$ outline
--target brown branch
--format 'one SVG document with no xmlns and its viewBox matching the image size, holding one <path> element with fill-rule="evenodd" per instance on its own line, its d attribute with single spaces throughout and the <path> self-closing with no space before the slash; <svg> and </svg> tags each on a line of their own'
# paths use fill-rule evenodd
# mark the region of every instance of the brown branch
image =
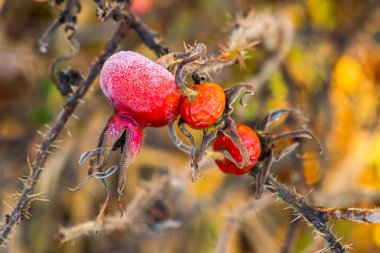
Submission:
<svg viewBox="0 0 380 253">
<path fill-rule="evenodd" d="M 75 32 L 76 15 L 80 10 L 80 4 L 78 0 L 67 0 L 65 4 L 64 10 L 62 11 L 60 15 L 48 28 L 44 33 L 41 38 L 38 42 L 40 49 L 40 50 L 43 54 L 47 52 L 47 48 L 50 43 L 51 40 L 56 32 L 60 26 L 66 24 L 65 31 L 69 30 L 73 30 L 72 36 Z"/>
<path fill-rule="evenodd" d="M 163 45 L 162 46 L 161 40 L 157 35 L 157 33 L 152 30 L 136 15 L 131 11 L 128 11 L 125 15 L 125 19 L 129 21 L 131 25 L 131 26 L 136 32 L 146 45 L 155 52 L 157 56 L 161 56 L 169 53 L 169 48 Z"/>
<path fill-rule="evenodd" d="M 39 150 L 34 161 L 31 166 L 29 175 L 20 194 L 17 202 L 11 213 L 6 215 L 6 221 L 0 228 L 0 245 L 2 245 L 17 225 L 26 218 L 30 205 L 33 200 L 33 195 L 41 173 L 47 158 L 52 150 L 52 147 L 57 137 L 64 127 L 65 124 L 76 108 L 80 100 L 85 96 L 94 80 L 95 80 L 102 66 L 108 57 L 113 53 L 124 36 L 128 28 L 127 23 L 121 23 L 119 27 L 97 60 L 92 66 L 86 78 L 81 83 L 55 119 L 53 125 L 42 142 Z"/>
<path fill-rule="evenodd" d="M 379 224 L 380 222 L 380 209 L 376 208 L 372 209 L 358 208 L 331 208 L 317 207 L 316 209 L 320 214 L 322 216 L 327 220 L 349 220 L 354 221 L 359 223 L 372 224 Z"/>
<path fill-rule="evenodd" d="M 283 184 L 274 178 L 273 176 L 269 175 L 266 181 L 266 185 L 267 189 L 273 193 L 290 206 L 308 222 L 315 230 L 319 234 L 324 238 L 327 243 L 330 250 L 335 253 L 342 253 L 346 252 L 345 248 L 339 241 L 330 229 L 326 224 L 327 220 L 318 210 L 316 207 L 309 203 L 301 196 L 295 192 L 290 190 Z M 251 170 L 251 174 L 255 179 L 257 172 Z"/>
<path fill-rule="evenodd" d="M 135 221 L 143 214 L 144 214 L 153 202 L 163 196 L 168 194 L 171 189 L 178 190 L 178 187 L 174 186 L 179 182 L 173 182 L 177 179 L 170 176 L 171 175 L 166 175 L 149 182 L 136 194 L 123 213 L 124 219 L 120 219 L 120 213 L 112 216 L 105 216 L 103 220 L 99 225 L 96 221 L 89 221 L 79 225 L 67 228 L 62 228 L 60 229 L 56 238 L 62 242 L 66 242 L 77 238 L 83 236 L 98 233 L 107 233 L 118 230 L 126 230 L 129 226 L 134 225 Z"/>
</svg>

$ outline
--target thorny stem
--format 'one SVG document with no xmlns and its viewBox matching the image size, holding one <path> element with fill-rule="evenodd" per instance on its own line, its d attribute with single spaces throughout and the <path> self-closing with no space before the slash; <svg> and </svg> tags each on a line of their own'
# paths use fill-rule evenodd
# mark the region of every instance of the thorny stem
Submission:
<svg viewBox="0 0 380 253">
<path fill-rule="evenodd" d="M 267 189 L 273 193 L 290 206 L 306 220 L 315 230 L 319 234 L 325 239 L 331 251 L 335 253 L 342 253 L 346 252 L 345 248 L 338 240 L 330 229 L 326 224 L 327 220 L 318 210 L 318 209 L 306 201 L 303 197 L 287 188 L 285 185 L 276 180 L 273 176 L 269 175 L 267 178 L 266 183 Z M 251 175 L 255 178 L 257 172 L 251 170 Z"/>
<path fill-rule="evenodd" d="M 157 35 L 157 33 L 152 30 L 136 15 L 131 11 L 127 11 L 129 12 L 125 15 L 125 19 L 129 22 L 131 26 L 148 47 L 155 52 L 157 56 L 161 56 L 169 53 L 169 48 L 163 45 L 162 46 L 161 40 Z"/>
<path fill-rule="evenodd" d="M 52 145 L 79 103 L 79 100 L 85 96 L 94 80 L 95 80 L 102 66 L 108 57 L 113 53 L 124 36 L 128 29 L 128 25 L 122 22 L 106 47 L 100 55 L 98 59 L 91 68 L 87 77 L 80 85 L 73 95 L 71 97 L 57 116 L 51 128 L 42 142 L 39 150 L 33 163 L 27 180 L 16 204 L 11 214 L 7 215 L 7 219 L 1 227 L 0 238 L 0 245 L 2 245 L 15 227 L 24 219 L 32 201 L 31 195 L 33 194 L 37 184 L 44 165 L 49 154 L 52 149 Z"/>
<path fill-rule="evenodd" d="M 100 0 L 93 0 L 98 6 L 102 13 L 98 13 L 101 17 L 102 20 L 106 20 L 111 12 L 114 20 L 118 21 L 124 19 L 136 32 L 145 44 L 147 46 L 156 53 L 157 56 L 162 56 L 167 54 L 170 52 L 168 47 L 164 46 L 161 42 L 161 40 L 155 31 L 151 30 L 137 15 L 135 15 L 133 11 L 129 10 L 125 10 L 125 3 L 120 2 L 115 4 L 113 8 L 107 4 L 106 5 Z"/>
<path fill-rule="evenodd" d="M 375 208 L 375 209 L 353 208 L 331 208 L 317 207 L 316 210 L 327 220 L 348 220 L 355 221 L 355 222 L 368 224 L 375 223 L 380 223 L 380 209 Z"/>
</svg>

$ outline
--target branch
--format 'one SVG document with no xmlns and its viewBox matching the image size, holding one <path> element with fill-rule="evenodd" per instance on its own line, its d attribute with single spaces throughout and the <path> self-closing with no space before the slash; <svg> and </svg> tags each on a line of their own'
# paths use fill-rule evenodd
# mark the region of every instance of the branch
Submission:
<svg viewBox="0 0 380 253">
<path fill-rule="evenodd" d="M 252 11 L 244 17 L 238 16 L 233 23 L 230 36 L 228 41 L 220 53 L 207 59 L 202 66 L 201 70 L 207 73 L 211 71 L 218 73 L 224 67 L 234 64 L 238 64 L 244 67 L 244 60 L 248 57 L 247 52 L 253 49 L 253 47 L 259 43 L 263 45 L 264 49 L 269 53 L 268 58 L 264 61 L 260 70 L 252 79 L 247 81 L 258 90 L 268 79 L 271 75 L 278 67 L 289 50 L 293 37 L 293 29 L 290 21 L 286 18 L 280 15 L 256 14 Z"/>
<path fill-rule="evenodd" d="M 131 11 L 127 11 L 129 12 L 125 15 L 126 21 L 127 19 L 131 26 L 136 32 L 144 42 L 147 46 L 155 52 L 157 56 L 161 56 L 169 53 L 169 49 L 165 46 L 161 44 L 161 40 L 157 35 L 157 33 L 152 30 L 137 16 Z"/>
<path fill-rule="evenodd" d="M 178 183 L 175 177 L 174 178 L 169 175 L 166 175 L 151 181 L 147 183 L 143 189 L 137 192 L 133 199 L 129 204 L 123 214 L 124 219 L 121 219 L 119 214 L 111 216 L 105 216 L 103 220 L 99 225 L 96 221 L 91 221 L 75 226 L 68 228 L 61 228 L 56 237 L 62 242 L 66 242 L 87 235 L 98 233 L 108 233 L 114 231 L 126 230 L 129 226 L 133 225 L 140 216 L 145 213 L 152 203 L 164 195 L 166 196 L 172 188 L 178 188 Z"/>
<path fill-rule="evenodd" d="M 161 40 L 155 31 L 151 30 L 134 12 L 128 9 L 129 5 L 125 2 L 115 2 L 111 5 L 109 4 L 105 4 L 100 0 L 94 0 L 98 7 L 96 11 L 96 15 L 103 21 L 111 17 L 115 20 L 118 21 L 122 19 L 129 23 L 139 36 L 146 45 L 155 52 L 157 56 L 161 56 L 169 53 L 169 49 L 165 46 L 161 44 Z"/>
<path fill-rule="evenodd" d="M 76 0 L 67 0 L 65 4 L 64 10 L 62 11 L 60 15 L 48 28 L 42 36 L 40 40 L 38 42 L 40 49 L 41 53 L 46 53 L 48 45 L 49 45 L 52 38 L 60 26 L 65 24 L 66 25 L 65 30 L 66 32 L 70 32 L 71 34 L 70 38 L 71 37 L 73 36 L 75 32 L 76 18 L 77 13 L 80 11 L 80 3 Z"/>
<path fill-rule="evenodd" d="M 345 248 L 339 241 L 332 232 L 326 224 L 327 220 L 318 210 L 318 209 L 306 201 L 303 197 L 287 188 L 285 185 L 276 180 L 273 176 L 269 175 L 266 182 L 267 189 L 273 193 L 290 206 L 306 220 L 315 230 L 319 234 L 324 237 L 324 238 L 327 243 L 330 250 L 335 253 L 342 253 L 346 252 Z M 251 171 L 251 175 L 255 178 L 257 172 Z"/>
<path fill-rule="evenodd" d="M 47 158 L 52 150 L 54 142 L 68 120 L 73 113 L 80 101 L 86 94 L 97 76 L 102 66 L 108 57 L 115 52 L 116 48 L 126 33 L 128 26 L 126 23 L 121 23 L 116 32 L 100 55 L 98 59 L 92 66 L 86 78 L 81 83 L 55 119 L 53 125 L 46 135 L 40 146 L 39 150 L 33 163 L 32 163 L 28 177 L 20 194 L 19 195 L 17 202 L 11 213 L 6 215 L 6 221 L 0 228 L 0 245 L 2 245 L 17 225 L 26 218 L 32 201 L 34 200 L 33 195 L 41 173 Z"/>
<path fill-rule="evenodd" d="M 331 208 L 317 207 L 316 209 L 325 220 L 349 220 L 354 221 L 359 223 L 372 224 L 374 223 L 379 224 L 380 222 L 380 209 L 375 208 L 375 209 L 353 208 Z"/>
</svg>

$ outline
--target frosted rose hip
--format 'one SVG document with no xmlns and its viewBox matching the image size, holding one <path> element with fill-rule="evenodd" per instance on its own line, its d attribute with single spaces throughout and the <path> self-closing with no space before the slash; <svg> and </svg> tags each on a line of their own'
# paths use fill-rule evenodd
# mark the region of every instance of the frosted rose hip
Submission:
<svg viewBox="0 0 380 253">
<path fill-rule="evenodd" d="M 165 125 L 172 121 L 177 117 L 181 95 L 176 86 L 174 76 L 167 70 L 158 64 L 143 56 L 135 52 L 129 51 L 121 51 L 111 56 L 105 63 L 100 74 L 100 82 L 102 90 L 107 97 L 114 108 L 115 113 L 130 116 L 143 127 L 148 126 L 160 127 Z"/>
<path fill-rule="evenodd" d="M 127 169 L 132 163 L 141 149 L 144 137 L 143 129 L 149 126 L 158 127 L 166 125 L 175 120 L 179 113 L 179 106 L 181 95 L 176 85 L 174 76 L 166 69 L 147 58 L 137 53 L 129 51 L 122 51 L 111 56 L 104 64 L 100 73 L 100 84 L 103 91 L 113 107 L 114 111 L 100 137 L 98 147 L 83 154 L 80 159 L 80 165 L 88 158 L 91 157 L 89 168 L 89 175 L 79 186 L 80 189 L 88 179 L 94 176 L 93 171 L 96 168 L 96 177 L 101 180 L 103 185 L 107 188 L 108 195 L 98 215 L 98 219 L 102 216 L 108 203 L 110 193 L 107 183 L 105 179 L 114 173 L 118 170 L 119 174 L 118 186 L 117 190 L 118 196 L 117 201 L 121 214 L 123 214 L 122 198 L 126 182 L 126 173 Z M 120 162 L 105 171 L 102 169 L 107 163 L 110 157 L 112 151 L 119 148 L 122 150 Z"/>
</svg>

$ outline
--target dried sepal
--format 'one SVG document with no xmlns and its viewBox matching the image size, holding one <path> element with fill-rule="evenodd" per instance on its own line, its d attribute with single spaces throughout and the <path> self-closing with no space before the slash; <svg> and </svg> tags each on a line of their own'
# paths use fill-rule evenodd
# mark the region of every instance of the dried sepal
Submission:
<svg viewBox="0 0 380 253">
<path fill-rule="evenodd" d="M 186 124 L 184 120 L 181 117 L 178 121 L 178 126 L 180 130 L 185 136 L 186 137 L 189 139 L 191 144 L 190 149 L 193 150 L 194 150 L 195 145 L 194 138 L 191 134 L 186 128 Z"/>
<path fill-rule="evenodd" d="M 254 89 L 252 85 L 248 83 L 238 83 L 228 89 L 225 89 L 226 100 L 226 112 L 228 116 L 232 114 L 233 110 L 232 104 L 233 106 L 233 104 L 239 96 L 241 93 L 241 99 L 240 97 L 239 103 L 244 107 L 246 107 L 246 105 L 243 101 L 243 97 L 248 94 L 251 95 L 255 94 L 254 93 Z"/>
<path fill-rule="evenodd" d="M 111 193 L 110 190 L 109 186 L 106 180 L 106 178 L 101 178 L 99 180 L 106 190 L 106 197 L 103 203 L 100 208 L 98 215 L 96 219 L 94 229 L 96 234 L 97 225 L 101 219 L 104 215 L 105 210 L 108 205 Z"/>
<path fill-rule="evenodd" d="M 97 148 L 96 148 L 92 150 L 84 152 L 80 157 L 79 162 L 80 166 L 81 165 L 90 157 L 94 156 L 98 156 L 100 154 L 101 148 L 99 147 Z"/>
<path fill-rule="evenodd" d="M 192 179 L 194 182 L 196 178 L 196 174 L 198 171 L 199 163 L 203 158 L 206 152 L 206 150 L 211 143 L 216 137 L 219 131 L 215 130 L 209 131 L 206 129 L 204 129 L 204 134 L 202 140 L 200 144 L 197 148 L 193 150 L 192 155 Z"/>
<path fill-rule="evenodd" d="M 260 131 L 265 131 L 269 125 L 270 126 L 273 123 L 279 120 L 281 116 L 288 114 L 293 111 L 290 109 L 277 109 L 269 112 L 260 123 L 257 128 Z"/>
<path fill-rule="evenodd" d="M 156 60 L 156 64 L 157 63 L 163 67 L 170 70 L 171 69 L 179 64 L 186 55 L 186 54 L 179 52 L 173 52 L 175 53 L 170 53 L 162 56 Z"/>
<path fill-rule="evenodd" d="M 236 125 L 232 118 L 228 117 L 225 121 L 225 126 L 221 131 L 223 134 L 233 141 L 233 143 L 237 146 L 240 151 L 242 158 L 242 162 L 240 163 L 234 160 L 230 154 L 228 154 L 227 150 L 225 154 L 227 159 L 234 163 L 237 167 L 242 168 L 246 166 L 249 162 L 250 157 L 248 152 L 236 128 Z"/>
<path fill-rule="evenodd" d="M 104 166 L 108 160 L 112 151 L 113 150 L 115 145 L 123 135 L 125 131 L 125 129 L 124 129 L 119 132 L 113 132 L 113 128 L 108 128 L 108 129 L 102 141 L 101 150 L 98 156 L 97 164 L 95 165 L 97 170 L 101 170 Z"/>
<path fill-rule="evenodd" d="M 313 140 L 313 141 L 316 145 L 320 154 L 324 153 L 323 152 L 323 149 L 321 144 L 317 137 L 311 132 L 310 131 L 305 129 L 300 129 L 302 130 L 298 130 L 286 132 L 269 138 L 268 141 L 268 143 L 273 143 L 279 141 L 283 139 L 292 138 L 305 138 Z"/>
<path fill-rule="evenodd" d="M 270 169 L 273 162 L 273 153 L 270 151 L 267 156 L 262 163 L 262 164 L 259 168 L 256 178 L 255 185 L 256 187 L 255 198 L 258 199 L 260 198 L 262 194 L 264 189 L 264 185 L 267 178 L 269 174 Z"/>
<path fill-rule="evenodd" d="M 118 166 L 119 165 L 115 165 L 111 167 L 106 171 L 104 172 L 96 172 L 89 175 L 77 186 L 74 188 L 68 188 L 72 191 L 78 191 L 86 184 L 88 180 L 94 177 L 97 179 L 104 179 L 112 175 L 119 169 Z"/>
<path fill-rule="evenodd" d="M 184 69 L 187 64 L 192 63 L 198 60 L 206 54 L 207 48 L 205 44 L 201 43 L 199 43 L 187 53 L 186 54 L 182 60 L 178 65 L 175 75 L 175 78 L 178 89 L 180 90 L 182 94 L 186 96 L 191 98 L 195 96 L 195 91 L 191 89 L 189 85 L 186 81 L 187 73 L 184 74 Z"/>
<path fill-rule="evenodd" d="M 174 145 L 179 149 L 184 152 L 188 154 L 191 154 L 193 149 L 194 148 L 192 148 L 184 143 L 178 136 L 174 127 L 174 122 L 170 122 L 168 126 L 169 135 Z"/>
<path fill-rule="evenodd" d="M 275 161 L 277 162 L 281 160 L 285 157 L 287 156 L 294 151 L 299 147 L 300 143 L 296 142 L 287 147 L 283 149 L 279 155 L 274 158 Z"/>
<path fill-rule="evenodd" d="M 130 125 L 126 131 L 126 135 L 125 142 L 123 148 L 121 160 L 119 166 L 119 175 L 117 193 L 118 191 L 118 197 L 117 202 L 122 217 L 123 214 L 123 201 L 122 197 L 123 195 L 126 182 L 126 170 L 132 163 L 135 159 L 141 149 L 143 141 L 143 133 L 141 129 L 137 126 Z"/>
</svg>

